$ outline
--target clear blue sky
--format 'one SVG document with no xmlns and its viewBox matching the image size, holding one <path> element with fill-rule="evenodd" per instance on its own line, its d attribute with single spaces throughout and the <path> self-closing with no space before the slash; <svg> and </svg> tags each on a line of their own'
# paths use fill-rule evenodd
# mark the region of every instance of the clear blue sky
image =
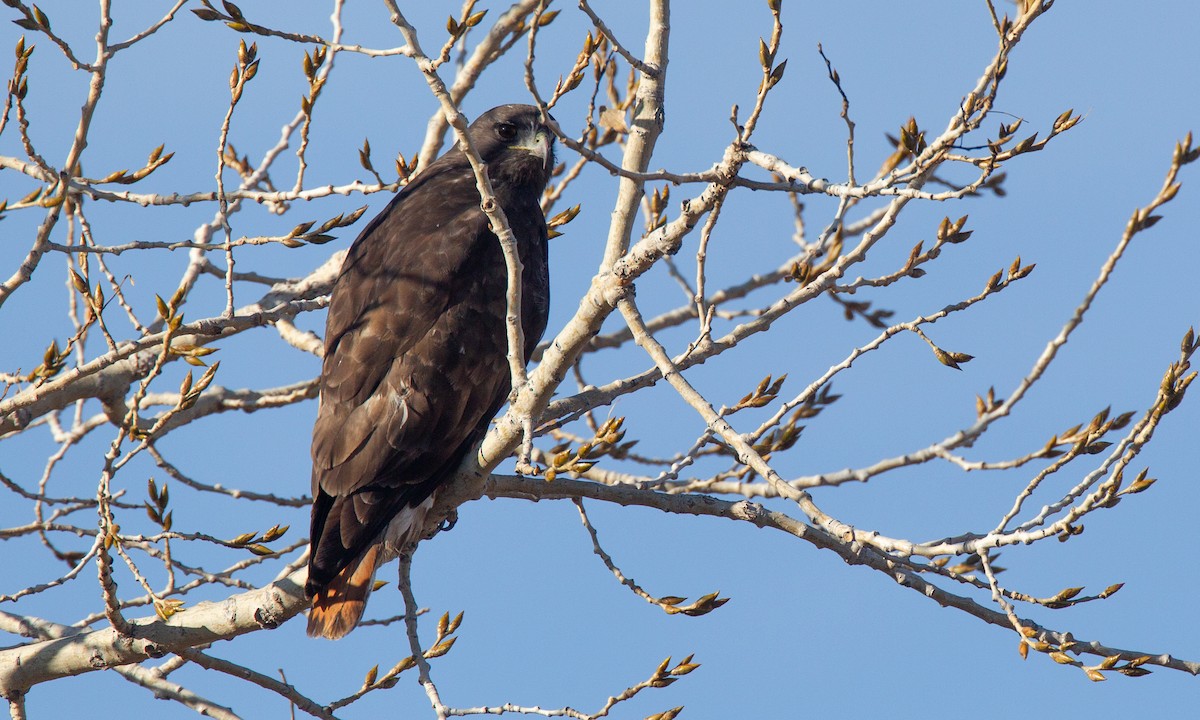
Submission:
<svg viewBox="0 0 1200 720">
<path fill-rule="evenodd" d="M 435 613 L 467 611 L 457 647 L 434 666 L 444 702 L 461 707 L 510 703 L 594 710 L 669 656 L 695 654 L 701 670 L 618 708 L 613 717 L 638 718 L 681 704 L 690 720 L 745 717 L 1002 717 L 1038 711 L 1111 718 L 1140 712 L 1179 717 L 1195 708 L 1196 680 L 1172 670 L 1096 683 L 1043 657 L 1019 658 L 1016 635 L 937 605 L 881 576 L 768 532 L 708 519 L 669 517 L 647 510 L 588 506 L 610 555 L 651 592 L 694 597 L 719 589 L 732 602 L 703 618 L 668 617 L 619 586 L 594 555 L 572 504 L 485 500 L 463 507 L 457 529 L 421 546 L 415 566 L 417 599 Z M 1014 55 L 989 129 L 1019 117 L 1042 135 L 1068 107 L 1086 119 L 1043 151 L 1009 164 L 1006 195 L 909 210 L 860 273 L 891 269 L 946 216 L 970 214 L 971 242 L 950 248 L 921 281 L 861 296 L 907 320 L 970 296 L 1016 256 L 1039 267 L 1028 280 L 977 309 L 929 330 L 943 347 L 977 356 L 960 374 L 938 365 L 917 337 L 900 339 L 833 387 L 844 395 L 777 464 L 784 478 L 860 466 L 935 442 L 973 419 L 975 393 L 1007 394 L 1066 320 L 1120 236 L 1129 214 L 1158 191 L 1175 141 L 1200 126 L 1199 6 L 1182 0 L 1060 2 L 1035 26 Z M 844 124 L 816 44 L 822 43 L 850 98 L 861 169 L 872 172 L 889 150 L 885 138 L 911 116 L 936 132 L 993 55 L 995 36 L 983 1 L 806 3 L 784 0 L 786 77 L 769 101 L 756 145 L 820 176 L 841 181 L 845 165 Z M 1006 585 L 1042 597 L 1069 586 L 1127 585 L 1113 599 L 1064 610 L 1027 612 L 1038 622 L 1111 645 L 1200 659 L 1193 599 L 1200 590 L 1192 544 L 1199 497 L 1200 405 L 1193 396 L 1163 426 L 1135 467 L 1149 465 L 1157 486 L 1085 521 L 1086 533 L 1069 541 L 1003 551 Z M 1109 405 L 1117 412 L 1145 408 L 1188 326 L 1200 324 L 1199 167 L 1189 167 L 1163 221 L 1139 239 L 1042 386 L 968 456 L 994 460 L 1025 452 Z M 187 14 L 114 64 L 84 166 L 91 176 L 138 165 L 159 142 L 178 155 L 144 190 L 197 191 L 213 188 L 214 152 L 239 35 Z M 756 40 L 771 30 L 765 3 L 677 2 L 673 10 L 665 128 L 652 168 L 708 169 L 730 137 L 729 106 L 750 107 L 759 74 Z M 309 185 L 367 179 L 356 158 L 365 136 L 386 178 L 396 151 L 412 156 L 436 105 L 410 60 L 357 58 L 343 54 L 315 114 Z M 815 494 L 824 509 L 855 526 L 917 541 L 992 527 L 1029 475 L 964 474 L 945 464 Z M 308 435 L 315 404 L 200 422 L 167 444 L 177 464 L 201 480 L 280 494 L 308 492 Z M 370 665 L 389 666 L 408 652 L 397 626 L 332 643 L 307 639 L 298 621 L 211 650 L 287 678 L 322 702 L 355 690 Z M 841 320 L 836 306 L 822 300 L 781 324 L 779 335 L 691 375 L 718 402 L 736 401 L 763 374 L 788 372 L 793 393 L 877 331 Z M 732 195 L 710 251 L 714 287 L 779 263 L 792 252 L 787 199 L 742 191 Z M 253 159 L 274 143 L 304 90 L 298 45 L 259 37 L 261 68 L 234 120 L 232 143 Z M 606 174 L 594 171 L 565 200 L 584 209 L 553 247 L 553 332 L 573 308 L 598 262 L 614 193 Z M 105 672 L 35 688 L 28 703 L 31 718 L 70 717 L 104 706 L 104 716 L 180 718 L 193 715 Z M 63 158 L 86 86 L 49 41 L 36 41 L 28 102 L 40 151 L 54 163 Z M 45 270 L 0 317 L 0 371 L 33 366 L 50 339 L 70 334 L 63 313 L 34 310 L 44 301 L 62 305 L 62 273 Z M 280 385 L 314 375 L 318 363 L 265 334 L 226 345 L 219 382 L 228 387 Z M 641 450 L 660 456 L 684 450 L 702 429 L 701 420 L 664 390 L 617 404 Z M 186 239 L 214 208 L 140 210 L 92 203 L 90 213 L 106 243 Z M 199 528 L 221 517 L 224 536 L 286 522 L 302 533 L 308 512 L 231 506 L 173 488 L 177 528 Z M 388 199 L 374 194 L 298 205 L 280 219 L 257 207 L 235 216 L 234 235 L 271 234 L 368 204 L 375 213 Z M 285 717 L 287 703 L 270 693 L 191 668 L 175 679 L 249 717 Z M 578 51 L 588 20 L 568 3 L 539 48 L 537 70 L 545 92 Z M 354 237 L 357 226 L 322 248 L 247 250 L 237 268 L 279 276 L 304 274 Z M 524 98 L 521 54 L 497 63 L 464 105 L 468 115 Z M 329 34 L 326 4 L 244 2 L 250 19 L 295 31 Z M 402 45 L 381 2 L 348 6 L 345 41 L 378 48 Z M 398 687 L 353 707 L 346 717 L 427 717 L 425 693 L 406 675 Z M 44 432 L 0 445 L 0 471 L 28 486 L 36 484 L 50 442 Z M 96 11 L 91 3 L 47 1 L 43 6 L 58 30 L 89 59 Z M 6 592 L 51 576 L 38 545 L 0 542 Z M 120 261 L 143 300 L 174 285 L 185 255 Z M 67 623 L 96 606 L 93 577 L 27 610 Z M 0 224 L 0 276 L 7 278 L 27 249 L 36 214 L 16 213 Z M 106 436 L 65 464 L 63 487 L 85 496 L 96 481 Z M 646 10 L 598 8 L 625 42 L 640 53 Z M 125 38 L 153 17 L 158 2 L 115 3 L 116 37 Z M 672 307 L 681 297 L 671 279 L 656 271 L 638 291 L 649 309 Z M 413 12 L 427 52 L 441 44 L 446 10 Z M 608 367 L 600 355 L 588 365 L 596 384 L 648 363 L 632 352 Z M 402 603 L 390 587 L 373 597 L 369 615 L 396 614 Z M 0 173 L 0 196 L 15 199 L 32 188 L 12 171 Z M 809 232 L 825 223 L 834 205 L 810 198 Z M 0 508 L 2 526 L 30 521 L 22 508 Z M 2 21 L 0 47 L 12 47 L 22 30 Z M 139 499 L 148 464 L 123 479 Z M 23 156 L 10 123 L 0 154 Z M 557 115 L 567 128 L 579 127 L 577 102 Z M 686 269 L 697 237 L 678 256 Z M 696 189 L 673 188 L 674 202 Z"/>
</svg>

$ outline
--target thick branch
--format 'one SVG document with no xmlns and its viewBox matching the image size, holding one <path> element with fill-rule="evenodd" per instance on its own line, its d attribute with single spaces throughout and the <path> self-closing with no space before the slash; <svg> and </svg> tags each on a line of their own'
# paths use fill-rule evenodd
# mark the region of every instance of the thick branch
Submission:
<svg viewBox="0 0 1200 720">
<path fill-rule="evenodd" d="M 262 588 L 236 595 L 218 603 L 203 603 L 175 614 L 165 621 L 156 617 L 131 621 L 132 635 L 125 636 L 109 628 L 21 646 L 0 651 L 0 695 L 6 697 L 22 693 L 37 684 L 96 670 L 114 668 L 164 656 L 175 651 L 233 638 L 249 632 L 277 627 L 306 608 L 308 604 L 303 592 L 304 570 Z"/>
</svg>

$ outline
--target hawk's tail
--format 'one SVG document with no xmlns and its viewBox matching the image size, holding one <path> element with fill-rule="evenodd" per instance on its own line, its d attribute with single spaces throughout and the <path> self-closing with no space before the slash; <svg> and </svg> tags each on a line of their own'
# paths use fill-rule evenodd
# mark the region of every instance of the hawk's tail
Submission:
<svg viewBox="0 0 1200 720">
<path fill-rule="evenodd" d="M 342 569 L 327 586 L 319 590 L 314 596 L 308 617 L 307 634 L 312 637 L 321 636 L 331 639 L 339 639 L 352 631 L 363 615 L 366 603 L 374 584 L 374 574 L 381 560 L 381 543 L 374 543 L 359 558 Z"/>
</svg>

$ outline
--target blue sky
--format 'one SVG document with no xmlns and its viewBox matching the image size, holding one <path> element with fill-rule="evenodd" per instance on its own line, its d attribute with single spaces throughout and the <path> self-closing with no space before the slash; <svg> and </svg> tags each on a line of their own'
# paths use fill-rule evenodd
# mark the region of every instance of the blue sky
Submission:
<svg viewBox="0 0 1200 720">
<path fill-rule="evenodd" d="M 591 504 L 588 510 L 613 558 L 652 593 L 690 596 L 718 590 L 733 601 L 703 618 L 667 616 L 620 587 L 600 563 L 570 503 L 484 500 L 463 507 L 458 528 L 422 545 L 414 567 L 417 599 L 436 613 L 466 611 L 458 645 L 434 666 L 443 700 L 458 707 L 507 703 L 594 710 L 666 658 L 694 654 L 703 667 L 667 689 L 648 691 L 613 714 L 634 719 L 685 704 L 684 719 L 842 714 L 851 717 L 1001 717 L 1035 709 L 1104 717 L 1151 710 L 1172 717 L 1194 707 L 1195 680 L 1174 670 L 1096 683 L 1041 656 L 1019 659 L 1016 637 L 793 540 L 727 522 Z M 784 478 L 857 467 L 938 441 L 972 420 L 976 393 L 1008 394 L 1087 291 L 1133 210 L 1158 192 L 1175 141 L 1200 127 L 1200 49 L 1192 37 L 1200 12 L 1195 3 L 1060 2 L 1034 26 L 1014 55 L 988 131 L 1019 117 L 1041 134 L 1070 107 L 1085 120 L 1045 149 L 1008 165 L 1007 195 L 910 208 L 858 274 L 880 273 L 897 266 L 917 240 L 930 241 L 940 217 L 970 214 L 971 242 L 950 248 L 922 280 L 858 295 L 906 320 L 968 297 L 1017 256 L 1038 267 L 1027 280 L 976 309 L 928 329 L 942 347 L 976 356 L 960 373 L 939 366 L 918 337 L 898 339 L 833 386 L 842 396 L 775 465 Z M 859 167 L 871 172 L 890 150 L 884 136 L 911 117 L 937 131 L 995 52 L 995 36 L 983 1 L 807 3 L 785 1 L 782 57 L 789 60 L 786 78 L 771 96 L 755 144 L 823 178 L 844 179 L 846 130 L 817 43 L 839 71 L 856 122 Z M 1199 591 L 1193 554 L 1200 406 L 1191 398 L 1164 423 L 1134 467 L 1149 466 L 1157 486 L 1085 521 L 1086 532 L 1070 541 L 1004 550 L 1002 582 L 1033 595 L 1127 583 L 1112 599 L 1057 611 L 1027 611 L 1038 622 L 1107 644 L 1200 659 L 1191 599 Z M 1190 167 L 1162 222 L 1139 238 L 1044 382 L 968 456 L 995 460 L 1026 452 L 1111 404 L 1115 412 L 1145 408 L 1188 326 L 1200 323 L 1197 167 Z M 187 13 L 114 63 L 84 167 L 90 175 L 138 165 L 159 142 L 178 155 L 143 188 L 161 192 L 212 189 L 217 138 L 239 35 Z M 771 31 L 765 3 L 680 2 L 673 9 L 665 131 L 650 167 L 689 171 L 709 168 L 730 138 L 729 107 L 750 107 L 758 78 L 757 39 Z M 385 177 L 397 150 L 411 157 L 436 106 L 411 60 L 356 57 L 343 53 L 316 112 L 309 158 L 310 185 L 367 179 L 356 158 L 365 136 Z M 985 475 L 934 464 L 813 494 L 826 511 L 855 526 L 917 541 L 992 527 L 1028 478 L 1027 471 Z M 203 420 L 163 444 L 174 463 L 204 481 L 284 494 L 308 492 L 307 444 L 314 403 L 284 410 Z M 772 333 L 688 375 L 717 402 L 734 402 L 765 374 L 789 372 L 792 394 L 878 331 L 843 320 L 834 304 L 820 300 L 795 312 Z M 304 638 L 300 621 L 211 650 L 286 678 L 321 701 L 354 691 L 371 664 L 387 667 L 408 652 L 397 628 L 358 633 L 336 644 Z M 731 196 L 709 250 L 713 287 L 775 266 L 794 251 L 787 198 L 740 190 Z M 240 153 L 256 158 L 277 139 L 304 91 L 300 46 L 259 38 L 261 69 L 236 114 L 230 138 Z M 564 199 L 584 209 L 553 247 L 553 334 L 595 273 L 615 192 L 607 174 L 594 169 Z M 51 337 L 66 337 L 61 269 L 44 268 L 0 315 L 0 371 L 34 365 Z M 31 63 L 29 105 L 39 151 L 54 163 L 66 153 L 86 82 L 42 37 Z M 175 718 L 193 715 L 105 672 L 36 687 L 29 700 L 30 717 L 72 716 L 103 703 L 115 716 Z M 225 344 L 219 382 L 228 387 L 279 385 L 313 376 L 318 362 L 262 333 Z M 702 421 L 664 386 L 614 407 L 647 454 L 682 452 L 703 429 Z M 212 206 L 146 210 L 91 203 L 91 218 L 108 243 L 185 239 L 214 213 Z M 223 536 L 289 522 L 298 538 L 308 512 L 220 502 L 173 487 L 177 529 L 220 524 Z M 374 214 L 388 199 L 374 194 L 299 204 L 281 218 L 254 207 L 234 217 L 235 236 L 276 233 L 367 204 Z M 276 695 L 187 668 L 174 679 L 250 717 L 283 717 L 288 708 Z M 567 4 L 538 47 L 537 72 L 543 92 L 570 66 L 588 26 L 583 14 Z M 305 274 L 353 238 L 357 225 L 328 245 L 295 250 L 256 248 L 239 255 L 239 268 L 280 276 Z M 138 282 L 129 292 L 143 302 L 174 284 L 187 256 L 163 252 L 113 261 Z M 498 62 L 463 106 L 468 115 L 525 98 L 520 55 Z M 44 429 L 0 445 L 0 472 L 34 486 L 51 443 Z M 403 44 L 381 3 L 350 3 L 345 40 L 377 48 Z M 328 6 L 309 2 L 281 14 L 277 3 L 241 2 L 249 17 L 290 30 L 328 34 Z M 396 688 L 356 705 L 345 717 L 424 716 L 429 704 L 407 675 Z M 30 603 L 26 611 L 67 623 L 96 606 L 93 577 Z M 56 471 L 60 492 L 89 493 L 111 434 L 102 433 Z M 8 540 L 0 549 L 10 584 L 42 581 L 54 574 L 37 543 Z M 96 10 L 89 4 L 45 2 L 53 27 L 89 55 Z M 37 213 L 10 213 L 0 228 L 0 276 L 7 277 L 26 252 Z M 631 48 L 640 53 L 646 11 L 635 2 L 598 10 Z M 637 352 L 598 354 L 586 367 L 596 384 L 650 364 Z M 648 312 L 679 304 L 678 287 L 659 269 L 638 288 Z M 155 17 L 157 3 L 116 3 L 114 35 L 124 38 Z M 412 11 L 427 52 L 442 41 L 445 9 Z M 829 219 L 833 202 L 805 197 L 810 233 Z M 21 197 L 33 187 L 9 170 L 0 174 L 0 197 Z M 398 613 L 401 600 L 390 588 L 373 597 L 370 615 Z M 120 480 L 138 498 L 154 465 L 143 462 Z M 555 113 L 566 128 L 581 126 L 578 100 Z M 23 157 L 12 126 L 0 138 L 0 154 Z M 30 521 L 26 507 L 0 508 L 3 526 Z M 2 22 L 0 47 L 11 47 L 23 31 Z M 692 236 L 677 258 L 687 274 L 697 238 Z M 290 187 L 291 158 L 281 162 L 277 185 Z M 679 352 L 688 333 L 666 333 L 663 341 Z M 188 318 L 218 310 L 199 301 Z M 1080 462 L 1063 487 L 1091 468 Z M 696 190 L 672 188 L 675 203 Z"/>
</svg>

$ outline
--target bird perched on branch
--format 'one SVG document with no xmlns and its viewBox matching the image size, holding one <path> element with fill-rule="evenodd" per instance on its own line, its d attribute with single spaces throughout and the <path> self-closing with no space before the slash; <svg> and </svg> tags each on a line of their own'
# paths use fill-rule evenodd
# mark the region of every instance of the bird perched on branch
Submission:
<svg viewBox="0 0 1200 720">
<path fill-rule="evenodd" d="M 339 639 L 360 621 L 378 566 L 421 538 L 433 497 L 480 440 L 511 390 L 506 327 L 508 275 L 501 247 L 483 211 L 474 173 L 461 147 L 455 146 L 414 178 L 362 232 L 351 247 L 332 292 L 327 321 L 318 415 L 313 432 L 312 506 L 308 581 L 304 590 L 313 602 L 307 634 Z M 546 326 L 549 301 L 546 221 L 539 202 L 553 167 L 553 137 L 533 105 L 502 105 L 483 114 L 468 129 L 471 142 L 486 165 L 496 198 L 514 235 L 523 269 L 520 315 L 524 336 L 523 361 L 527 363 Z"/>
</svg>

